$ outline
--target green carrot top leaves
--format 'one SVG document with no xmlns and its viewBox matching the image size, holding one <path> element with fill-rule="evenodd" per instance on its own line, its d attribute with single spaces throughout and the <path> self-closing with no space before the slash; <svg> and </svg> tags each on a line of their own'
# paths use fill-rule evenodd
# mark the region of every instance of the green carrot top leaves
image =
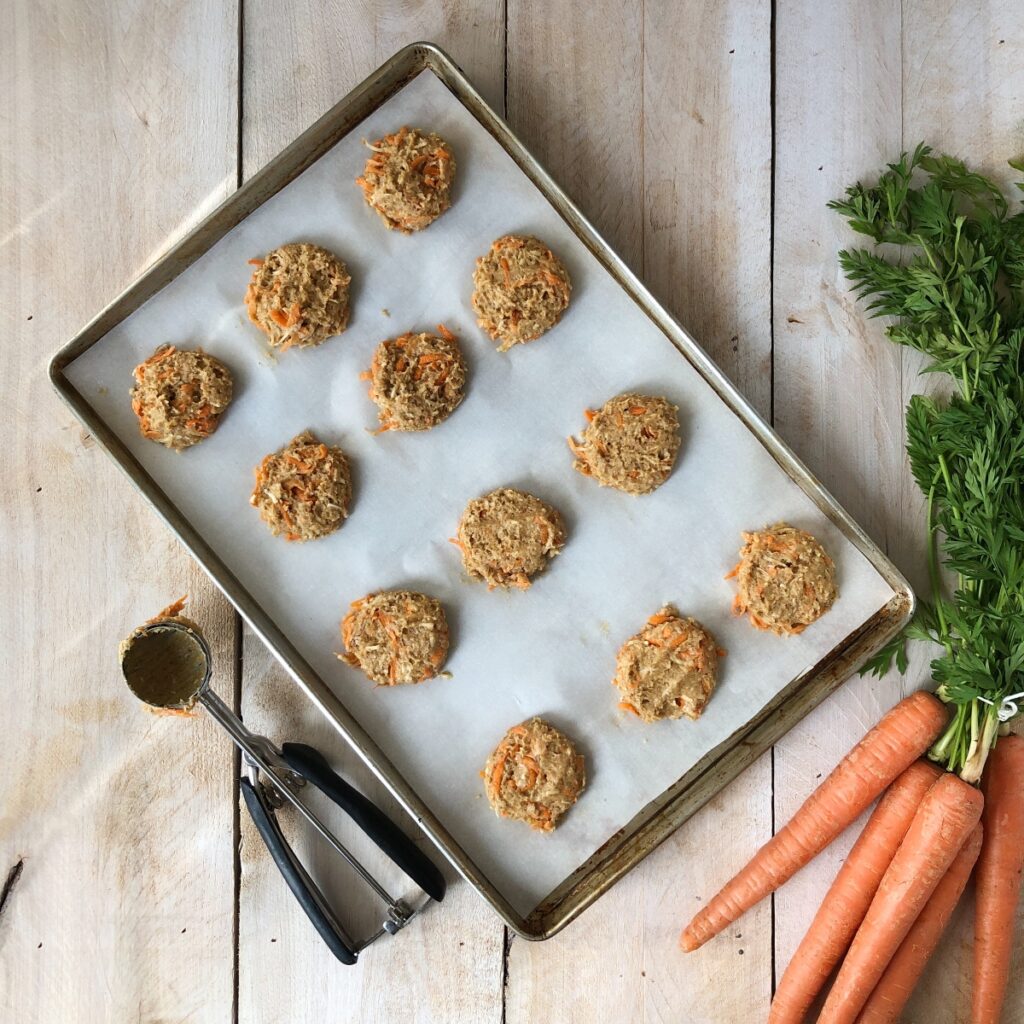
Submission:
<svg viewBox="0 0 1024 1024">
<path fill-rule="evenodd" d="M 900 672 L 906 669 L 905 639 L 930 639 L 944 648 L 931 667 L 941 695 L 957 712 L 932 751 L 933 758 L 970 781 L 978 780 L 1003 716 L 1014 707 L 1007 699 L 1024 691 L 1024 280 L 1024 212 L 1013 213 L 999 186 L 950 156 L 936 156 L 922 144 L 886 169 L 875 186 L 852 185 L 844 199 L 830 203 L 857 231 L 894 250 L 842 250 L 840 264 L 872 315 L 894 317 L 886 332 L 892 340 L 926 354 L 925 372 L 949 374 L 957 388 L 948 401 L 915 394 L 907 409 L 907 449 L 913 476 L 927 498 L 931 600 L 922 602 L 909 628 L 864 667 L 881 676 L 895 660 Z M 952 594 L 946 594 L 939 571 L 939 554 L 956 581 Z M 1024 172 L 1024 161 L 1011 164 Z"/>
</svg>

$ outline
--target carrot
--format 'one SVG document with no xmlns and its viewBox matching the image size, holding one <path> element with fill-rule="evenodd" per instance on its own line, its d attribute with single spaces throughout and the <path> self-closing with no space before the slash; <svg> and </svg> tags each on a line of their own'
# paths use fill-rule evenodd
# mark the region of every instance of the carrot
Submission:
<svg viewBox="0 0 1024 1024">
<path fill-rule="evenodd" d="M 878 889 L 845 958 L 819 1017 L 818 1024 L 853 1024 L 906 936 L 981 817 L 984 801 L 981 792 L 955 775 L 945 773 L 931 788 L 923 799 L 904 840 L 880 882 Z"/>
<path fill-rule="evenodd" d="M 901 701 L 854 747 L 783 828 L 764 845 L 744 868 L 720 890 L 684 929 L 679 943 L 688 952 L 700 947 L 800 870 L 857 818 L 884 789 L 926 750 L 948 721 L 944 705 L 927 692 L 919 691 Z"/>
<path fill-rule="evenodd" d="M 951 916 L 959 901 L 982 848 L 983 828 L 978 823 L 938 885 L 888 966 L 857 1019 L 858 1024 L 896 1024 L 927 963 L 938 944 Z"/>
<path fill-rule="evenodd" d="M 977 864 L 972 1024 L 997 1024 L 1005 996 L 1013 949 L 1014 922 L 1021 891 L 1024 868 L 1024 736 L 1011 735 L 999 738 L 990 756 L 983 782 L 986 803 L 984 823 L 986 840 Z"/>
<path fill-rule="evenodd" d="M 937 767 L 925 761 L 916 761 L 900 775 L 882 798 L 840 870 L 781 979 L 772 1002 L 768 1020 L 770 1024 L 799 1024 L 808 1012 L 815 998 L 824 987 L 832 971 L 842 958 L 865 915 L 884 874 L 911 824 L 921 800 L 942 773 Z"/>
</svg>

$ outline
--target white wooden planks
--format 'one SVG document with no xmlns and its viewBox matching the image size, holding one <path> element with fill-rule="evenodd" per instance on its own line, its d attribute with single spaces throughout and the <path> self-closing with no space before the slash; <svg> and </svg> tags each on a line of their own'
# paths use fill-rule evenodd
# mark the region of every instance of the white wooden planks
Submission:
<svg viewBox="0 0 1024 1024">
<path fill-rule="evenodd" d="M 0 914 L 0 1018 L 13 1024 L 174 1020 L 231 1021 L 234 924 L 231 755 L 210 722 L 157 719 L 141 709 L 120 680 L 116 644 L 130 629 L 187 590 L 194 596 L 190 611 L 205 627 L 218 661 L 218 686 L 231 696 L 235 616 L 50 389 L 45 368 L 53 352 L 140 271 L 178 233 L 235 186 L 236 22 L 234 8 L 194 0 L 170 7 L 131 2 L 93 7 L 16 1 L 0 7 L 3 94 L 0 158 L 0 295 L 3 437 L 0 648 L 3 652 L 6 736 L 0 761 L 5 786 L 0 801 L 0 881 L 19 862 L 23 866 Z"/>
<path fill-rule="evenodd" d="M 884 709 L 927 677 L 927 654 L 918 651 L 907 679 L 852 680 L 775 749 L 739 779 L 581 919 L 550 943 L 507 942 L 503 927 L 463 884 L 396 941 L 375 947 L 355 970 L 333 964 L 243 819 L 238 904 L 233 892 L 234 758 L 213 725 L 146 718 L 119 684 L 114 645 L 125 631 L 185 589 L 216 650 L 221 694 L 234 695 L 236 618 L 48 390 L 44 365 L 55 348 L 187 227 L 235 187 L 239 98 L 242 174 L 247 177 L 398 47 L 423 37 L 441 43 L 509 121 L 595 223 L 733 378 L 917 585 L 922 585 L 923 511 L 903 459 L 902 405 L 921 386 L 914 357 L 898 352 L 849 297 L 834 256 L 852 237 L 823 203 L 922 138 L 1010 182 L 1004 161 L 1024 148 L 1016 102 L 1024 75 L 1022 23 L 1006 5 L 925 0 L 817 5 L 761 2 L 544 5 L 508 0 L 293 4 L 246 0 L 239 67 L 237 8 L 197 0 L 154 7 L 125 0 L 104 9 L 15 2 L 0 10 L 4 55 L 0 194 L 0 251 L 10 269 L 1 286 L 4 433 L 14 457 L 3 481 L 0 635 L 9 685 L 5 797 L 0 803 L 0 879 L 23 862 L 0 916 L 0 1015 L 6 1020 L 345 1020 L 488 1021 L 707 1020 L 727 1024 L 764 1017 L 774 971 L 783 969 L 853 837 L 845 837 L 776 896 L 698 954 L 683 958 L 674 945 L 681 923 L 786 817 Z M 246 720 L 279 740 L 302 739 L 323 747 L 338 767 L 378 800 L 383 792 L 306 707 L 257 641 L 247 636 L 241 650 Z M 914 1023 L 963 1018 L 969 997 L 970 912 L 962 909 L 905 1017 Z M 315 843 L 308 852 L 348 917 L 368 926 L 375 907 Z M 1016 964 L 1005 1021 L 1024 1021 L 1024 963 Z M 235 914 L 239 992 L 234 1005 Z"/>
</svg>

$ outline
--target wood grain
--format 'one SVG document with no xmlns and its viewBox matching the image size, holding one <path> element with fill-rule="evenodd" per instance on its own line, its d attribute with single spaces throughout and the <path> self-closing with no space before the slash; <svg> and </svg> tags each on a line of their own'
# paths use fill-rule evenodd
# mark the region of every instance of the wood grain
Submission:
<svg viewBox="0 0 1024 1024">
<path fill-rule="evenodd" d="M 341 968 L 329 955 L 292 899 L 243 815 L 240 903 L 239 1021 L 313 1019 L 329 1007 L 337 1020 L 444 1022 L 448 1024 L 497 1024 L 502 1018 L 504 926 L 471 889 L 449 870 L 450 888 L 443 906 L 433 906 L 395 939 L 381 939 L 354 968 Z M 329 4 L 297 7 L 287 29 L 282 29 L 276 3 L 246 3 L 244 44 L 243 157 L 247 177 L 402 45 L 427 38 L 445 47 L 500 111 L 503 91 L 504 34 L 502 5 L 431 2 L 413 4 Z M 244 644 L 243 712 L 247 723 L 279 740 L 300 739 L 320 747 L 344 776 L 397 818 L 401 811 L 335 733 L 303 700 L 259 642 L 247 634 Z M 365 934 L 379 926 L 379 903 L 323 843 L 313 843 L 305 830 L 296 829 L 295 842 L 354 932 Z M 387 870 L 387 862 L 338 815 L 325 816 L 383 882 L 400 887 L 400 876 Z"/>
<path fill-rule="evenodd" d="M 210 722 L 157 719 L 142 710 L 120 681 L 116 645 L 134 626 L 186 591 L 211 643 L 231 695 L 235 616 L 51 391 L 45 369 L 51 355 L 205 208 L 234 188 L 236 71 L 234 11 L 217 3 L 189 0 L 171 7 L 133 2 L 89 7 L 17 0 L 0 6 L 0 74 L 4 79 L 0 152 L 0 254 L 6 269 L 0 280 L 0 382 L 6 452 L 0 490 L 4 526 L 0 554 L 0 643 L 4 668 L 6 741 L 0 754 L 0 879 L 17 863 L 24 865 L 0 912 L 0 1019 L 18 1024 L 144 1020 L 231 1021 L 234 929 L 231 756 Z"/>
<path fill-rule="evenodd" d="M 779 431 L 878 544 L 894 555 L 904 543 L 904 531 L 916 525 L 899 514 L 904 482 L 900 354 L 849 296 L 834 254 L 850 240 L 843 222 L 824 205 L 854 179 L 873 172 L 900 149 L 901 52 L 899 6 L 843 2 L 827 6 L 787 0 L 776 7 L 776 141 L 774 319 L 775 355 L 775 423 Z M 918 674 L 904 681 L 892 673 L 882 681 L 855 678 L 790 732 L 776 747 L 775 803 L 777 824 L 786 821 L 821 779 L 891 704 L 924 681 L 918 665 Z M 783 971 L 860 827 L 856 824 L 775 896 L 777 973 Z"/>
<path fill-rule="evenodd" d="M 404 0 L 395 4 L 380 0 L 330 0 L 320 3 L 289 4 L 287 18 L 282 19 L 280 4 L 272 0 L 246 0 L 243 45 L 243 174 L 246 179 L 402 46 L 425 39 L 443 46 L 493 107 L 502 110 L 504 71 L 504 29 L 502 0 Z"/>
<path fill-rule="evenodd" d="M 904 463 L 903 404 L 922 382 L 917 359 L 896 349 L 850 296 L 834 256 L 851 235 L 824 202 L 922 138 L 1009 183 L 1005 159 L 1024 148 L 1018 99 L 1024 88 L 1024 24 L 1010 4 L 945 0 L 819 4 L 798 0 L 624 4 L 551 0 L 542 11 L 522 0 L 348 0 L 289 4 L 247 0 L 241 10 L 212 0 L 84 5 L 13 0 L 0 6 L 0 253 L 9 271 L 0 279 L 0 383 L 9 469 L 0 479 L 0 645 L 9 691 L 0 832 L 0 1019 L 21 1022 L 358 1020 L 460 1024 L 680 1020 L 740 1024 L 765 1017 L 774 971 L 782 971 L 854 837 L 855 828 L 775 896 L 697 954 L 683 958 L 674 945 L 682 921 L 790 814 L 884 709 L 927 679 L 928 652 L 917 648 L 908 677 L 851 681 L 759 761 L 563 934 L 541 945 L 509 940 L 497 918 L 455 878 L 447 900 L 350 968 L 336 966 L 295 905 L 242 813 L 239 878 L 234 873 L 235 784 L 232 754 L 211 722 L 148 718 L 119 683 L 116 640 L 186 589 L 218 659 L 217 690 L 232 699 L 241 654 L 246 721 L 275 739 L 311 741 L 369 795 L 397 814 L 379 785 L 307 706 L 257 640 L 237 633 L 235 616 L 49 390 L 44 369 L 52 351 L 183 232 L 401 45 L 423 38 L 441 43 L 510 123 L 596 225 L 828 486 L 918 586 L 924 585 L 921 501 Z M 964 1020 L 969 994 L 971 904 L 965 902 L 904 1017 L 911 1024 Z M 330 852 L 284 814 L 289 831 L 354 929 L 369 929 L 379 909 Z M 1003 1024 L 1024 1024 L 1024 958 L 1017 957 Z M 328 811 L 325 815 L 375 869 L 382 861 Z"/>
<path fill-rule="evenodd" d="M 910 0 L 902 5 L 843 3 L 829 6 L 787 2 L 777 6 L 775 355 L 776 424 L 783 435 L 920 590 L 926 589 L 924 507 L 904 459 L 903 409 L 910 394 L 936 386 L 918 375 L 921 360 L 894 347 L 850 295 L 835 260 L 836 251 L 854 240 L 842 221 L 823 206 L 853 180 L 872 178 L 885 163 L 921 140 L 966 158 L 972 165 L 1009 183 L 1005 160 L 1021 148 L 1018 120 L 1010 99 L 1021 87 L 1022 26 L 995 4 L 961 5 Z M 816 783 L 902 693 L 927 684 L 930 651 L 914 644 L 910 670 L 904 678 L 893 672 L 882 680 L 851 678 L 837 695 L 796 727 L 776 748 L 776 821 L 785 821 Z M 903 1017 L 910 1023 L 962 1020 L 969 1016 L 971 890 Z M 776 964 L 783 970 L 860 827 L 855 826 L 776 896 Z M 1004 1021 L 1020 1021 L 1024 1012 L 1024 958 L 1018 958 Z"/>
<path fill-rule="evenodd" d="M 563 31 L 554 34 L 526 3 L 510 3 L 508 120 L 590 219 L 767 415 L 770 404 L 770 212 L 771 204 L 770 9 L 767 3 L 736 0 L 714 5 L 634 5 L 605 2 L 582 5 L 560 0 L 546 9 Z M 677 947 L 678 931 L 697 906 L 771 834 L 771 760 L 764 757 L 563 933 L 540 945 L 512 939 L 509 955 L 506 1016 L 510 1024 L 555 1020 L 583 1024 L 597 1019 L 621 1021 L 747 1021 L 765 1015 L 771 991 L 771 913 L 766 903 L 699 957 L 684 957 Z"/>
</svg>

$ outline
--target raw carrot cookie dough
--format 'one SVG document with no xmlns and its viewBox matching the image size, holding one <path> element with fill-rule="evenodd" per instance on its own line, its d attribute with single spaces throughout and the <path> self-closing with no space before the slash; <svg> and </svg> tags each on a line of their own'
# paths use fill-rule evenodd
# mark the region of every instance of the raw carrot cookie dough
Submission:
<svg viewBox="0 0 1024 1024">
<path fill-rule="evenodd" d="M 340 627 L 346 650 L 341 659 L 362 670 L 370 680 L 380 685 L 391 685 L 420 682 L 438 674 L 448 652 L 449 634 L 446 618 L 440 602 L 431 597 L 411 591 L 388 591 L 370 595 L 353 602 Z"/>
<path fill-rule="evenodd" d="M 200 350 L 182 350 L 170 345 L 161 345 L 155 353 L 134 370 L 135 384 L 131 392 L 132 408 L 139 420 L 141 433 L 148 438 L 175 450 L 187 448 L 203 440 L 216 430 L 220 417 L 232 400 L 233 382 L 231 373 L 223 363 Z"/>
<path fill-rule="evenodd" d="M 342 449 L 321 443 L 311 432 L 307 431 L 296 437 L 284 448 L 265 457 L 255 471 L 256 483 L 250 500 L 274 535 L 282 534 L 290 541 L 304 541 L 323 537 L 338 529 L 346 518 L 351 497 L 351 482 L 348 462 Z"/>
<path fill-rule="evenodd" d="M 585 785 L 584 759 L 565 735 L 541 719 L 536 717 L 509 729 L 488 760 L 482 773 L 488 800 L 498 815 L 524 821 L 537 830 L 552 831 L 559 819 L 577 800 Z"/>
<path fill-rule="evenodd" d="M 455 176 L 456 164 L 450 148 L 442 138 L 434 133 L 424 133 L 414 128 L 402 127 L 396 132 L 366 144 L 373 152 L 356 183 L 362 188 L 367 204 L 376 211 L 389 229 L 396 229 L 407 234 L 425 228 L 449 208 L 451 187 Z"/>
<path fill-rule="evenodd" d="M 120 643 L 118 652 L 123 674 L 128 687 L 150 713 L 158 715 L 193 716 L 197 695 L 207 667 L 197 641 L 172 626 L 177 625 L 202 638 L 202 633 L 197 623 L 180 614 L 189 597 L 185 595 L 146 621 Z M 150 629 L 156 623 L 167 624 L 167 628 Z M 149 637 L 144 644 L 135 644 L 143 636 Z"/>
<path fill-rule="evenodd" d="M 646 494 L 661 486 L 671 473 L 680 447 L 678 409 L 664 398 L 627 392 L 611 399 L 597 411 L 587 410 L 586 415 L 589 422 L 579 441 L 570 436 L 569 445 L 576 458 L 574 468 L 583 475 L 592 476 L 601 486 L 610 486 L 631 494 Z"/>
<path fill-rule="evenodd" d="M 462 401 L 466 379 L 465 363 L 456 338 L 442 325 L 438 325 L 438 335 L 427 333 L 408 333 L 394 339 L 382 341 L 375 351 L 370 369 L 366 375 L 370 381 L 370 397 L 378 406 L 380 430 L 417 431 L 427 430 L 445 420 Z"/>
<path fill-rule="evenodd" d="M 835 578 L 835 565 L 820 543 L 811 534 L 782 522 L 756 532 L 744 532 L 740 561 L 728 578 L 736 577 L 738 590 L 732 607 L 737 614 L 746 614 L 757 628 L 781 634 L 798 634 L 828 611 L 838 596 Z"/>
<path fill-rule="evenodd" d="M 249 260 L 256 267 L 246 293 L 245 300 L 250 320 L 266 334 L 270 345 L 283 351 L 291 347 L 309 347 L 318 345 L 346 329 L 349 317 L 349 293 L 350 277 L 344 263 L 328 250 L 309 243 L 290 243 L 273 250 L 262 259 Z"/>
<path fill-rule="evenodd" d="M 682 617 L 672 606 L 666 606 L 650 618 L 642 630 L 624 643 L 618 654 L 614 682 L 623 697 L 619 705 L 647 722 L 684 717 L 698 719 L 715 689 L 719 652 L 712 634 L 694 619 Z"/>
<path fill-rule="evenodd" d="M 565 542 L 565 530 L 562 518 L 557 510 L 534 496 L 512 488 L 501 488 L 469 502 L 459 522 L 455 543 L 460 548 L 465 569 L 472 578 L 485 581 L 490 589 L 516 587 L 522 589 L 529 587 L 531 578 L 542 570 L 550 559 L 560 552 Z"/>
<path fill-rule="evenodd" d="M 560 261 L 543 242 L 528 236 L 507 235 L 496 240 L 487 254 L 477 260 L 472 301 L 480 326 L 495 340 L 500 342 L 499 351 L 505 351 L 515 345 L 538 338 L 557 323 L 569 304 L 571 285 L 568 273 Z"/>
</svg>

